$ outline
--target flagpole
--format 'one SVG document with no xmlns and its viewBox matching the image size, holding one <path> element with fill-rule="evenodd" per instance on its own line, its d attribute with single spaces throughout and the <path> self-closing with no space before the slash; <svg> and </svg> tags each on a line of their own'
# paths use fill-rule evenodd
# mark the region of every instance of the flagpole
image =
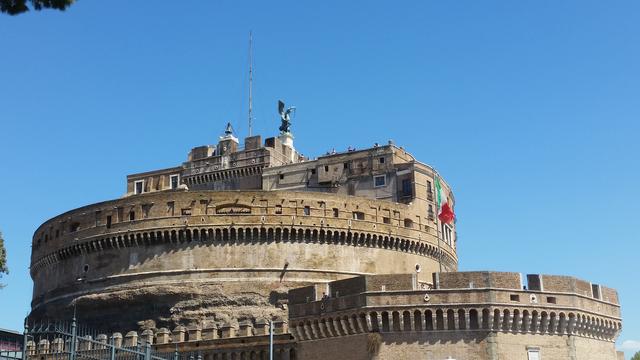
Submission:
<svg viewBox="0 0 640 360">
<path fill-rule="evenodd" d="M 439 272 L 442 273 L 442 256 L 440 232 L 440 226 L 439 222 L 438 213 L 440 205 L 439 192 L 439 188 L 441 187 L 440 182 L 438 177 L 437 179 L 437 171 L 433 168 L 434 174 L 434 185 L 436 192 L 435 197 L 436 195 L 435 223 L 436 221 L 436 233 L 438 241 L 438 254 Z M 437 183 L 437 187 L 435 186 Z"/>
<path fill-rule="evenodd" d="M 248 122 L 248 132 L 250 138 L 252 135 L 252 125 L 253 120 L 252 113 L 252 86 L 253 68 L 252 63 L 253 65 L 253 59 L 252 36 L 252 31 L 250 31 L 249 36 L 249 99 Z"/>
</svg>

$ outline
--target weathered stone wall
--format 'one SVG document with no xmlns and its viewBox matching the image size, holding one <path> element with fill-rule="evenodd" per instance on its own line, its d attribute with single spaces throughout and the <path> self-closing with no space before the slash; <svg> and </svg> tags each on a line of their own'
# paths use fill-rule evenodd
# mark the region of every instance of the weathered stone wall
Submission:
<svg viewBox="0 0 640 360">
<path fill-rule="evenodd" d="M 439 279 L 438 288 L 441 289 L 453 289 L 476 288 L 485 288 L 489 287 L 496 288 L 520 290 L 522 286 L 519 273 L 499 272 L 488 272 L 461 272 L 439 273 L 437 274 Z"/>
<path fill-rule="evenodd" d="M 367 346 L 368 334 L 357 334 L 340 337 L 321 339 L 323 340 L 313 340 L 299 344 L 297 348 L 298 360 L 325 360 L 330 359 L 353 360 L 370 360 L 372 358 L 367 351 Z M 401 356 L 395 359 L 402 359 Z"/>
<path fill-rule="evenodd" d="M 352 282 L 353 288 L 344 290 L 347 295 L 297 303 L 293 298 L 289 304 L 289 327 L 303 352 L 307 342 L 312 342 L 314 351 L 322 351 L 321 341 L 329 339 L 331 344 L 340 344 L 333 338 L 348 337 L 360 334 L 380 333 L 383 339 L 378 359 L 409 358 L 411 354 L 429 354 L 434 359 L 444 359 L 447 355 L 457 359 L 527 359 L 527 348 L 539 348 L 543 359 L 594 359 L 601 353 L 600 359 L 613 360 L 617 357 L 614 344 L 621 329 L 620 305 L 586 295 L 570 283 L 554 288 L 563 292 L 528 291 L 521 288 L 502 288 L 520 279 L 517 273 L 473 272 L 459 273 L 448 279 L 455 288 L 443 289 L 418 290 L 408 283 L 401 289 L 382 291 L 357 291 L 363 287 L 360 283 Z M 490 279 L 501 287 L 468 287 L 468 279 Z M 364 276 L 368 282 L 378 276 Z M 531 301 L 533 293 L 538 298 L 542 301 Z M 554 302 L 544 301 L 553 296 Z M 350 282 L 340 281 L 342 287 Z"/>
<path fill-rule="evenodd" d="M 490 359 L 487 352 L 486 333 L 474 332 L 451 332 L 431 336 L 424 333 L 382 333 L 383 340 L 378 355 L 372 358 L 376 360 L 409 359 L 440 360 L 446 359 L 467 360 L 486 360 Z M 501 357 L 498 359 L 511 360 L 516 359 L 509 357 Z"/>
<path fill-rule="evenodd" d="M 413 272 L 417 263 L 427 272 L 436 271 L 440 257 L 447 268 L 455 270 L 457 260 L 453 249 L 445 246 L 438 249 L 436 235 L 432 227 L 408 228 L 382 222 L 375 209 L 386 207 L 410 217 L 414 210 L 411 206 L 367 199 L 305 192 L 219 192 L 169 191 L 141 195 L 93 205 L 68 212 L 46 222 L 35 232 L 31 271 L 34 282 L 33 316 L 53 316 L 73 301 L 87 306 L 85 317 L 120 319 L 130 322 L 152 319 L 166 321 L 168 326 L 204 316 L 230 317 L 241 306 L 249 317 L 266 309 L 274 315 L 285 314 L 286 292 L 292 287 L 340 279 L 360 274 Z M 363 211 L 365 220 L 353 220 L 353 211 Z M 99 311 L 89 311 L 91 303 L 100 305 Z M 128 312 L 141 316 L 135 320 Z M 333 208 L 340 209 L 335 218 Z"/>
<path fill-rule="evenodd" d="M 299 359 L 391 360 L 400 359 L 413 359 L 440 360 L 445 359 L 468 360 L 529 360 L 528 349 L 539 349 L 541 358 L 547 360 L 618 360 L 614 343 L 598 340 L 565 335 L 557 336 L 494 332 L 486 331 L 459 332 L 443 332 L 435 334 L 426 332 L 397 332 L 358 334 L 299 342 L 298 347 Z M 370 340 L 369 335 L 380 334 L 379 351 L 372 355 L 367 351 Z"/>
</svg>

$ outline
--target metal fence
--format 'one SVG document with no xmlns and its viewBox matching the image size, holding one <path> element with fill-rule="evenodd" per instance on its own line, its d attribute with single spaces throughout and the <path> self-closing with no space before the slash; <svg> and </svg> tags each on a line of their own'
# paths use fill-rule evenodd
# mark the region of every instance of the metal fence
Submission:
<svg viewBox="0 0 640 360">
<path fill-rule="evenodd" d="M 0 360 L 9 360 L 20 359 L 25 360 L 37 358 L 39 360 L 165 360 L 183 360 L 187 354 L 171 353 L 155 353 L 150 344 L 144 341 L 139 341 L 135 344 L 122 344 L 122 337 L 108 337 L 94 330 L 78 325 L 75 319 L 70 323 L 56 321 L 52 322 L 45 321 L 25 326 L 24 343 L 22 351 L 9 354 Z"/>
</svg>

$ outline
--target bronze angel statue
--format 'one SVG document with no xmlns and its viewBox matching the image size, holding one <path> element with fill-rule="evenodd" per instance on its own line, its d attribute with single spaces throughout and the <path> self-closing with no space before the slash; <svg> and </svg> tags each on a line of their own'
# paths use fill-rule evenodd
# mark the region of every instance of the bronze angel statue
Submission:
<svg viewBox="0 0 640 360">
<path fill-rule="evenodd" d="M 279 130 L 285 133 L 291 132 L 290 131 L 291 122 L 290 118 L 290 114 L 295 111 L 296 108 L 293 106 L 290 107 L 285 110 L 285 103 L 279 99 L 278 104 L 278 108 L 281 119 L 282 122 L 280 128 L 279 126 Z"/>
</svg>

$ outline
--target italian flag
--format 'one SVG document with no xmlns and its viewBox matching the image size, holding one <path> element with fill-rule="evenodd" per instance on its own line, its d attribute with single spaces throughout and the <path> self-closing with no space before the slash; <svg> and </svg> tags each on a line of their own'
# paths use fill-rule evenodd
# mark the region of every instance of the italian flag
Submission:
<svg viewBox="0 0 640 360">
<path fill-rule="evenodd" d="M 442 223 L 449 224 L 453 222 L 455 218 L 455 215 L 449 203 L 448 198 L 444 192 L 441 186 L 439 177 L 437 175 L 435 179 L 436 196 L 438 212 L 438 218 Z"/>
</svg>

